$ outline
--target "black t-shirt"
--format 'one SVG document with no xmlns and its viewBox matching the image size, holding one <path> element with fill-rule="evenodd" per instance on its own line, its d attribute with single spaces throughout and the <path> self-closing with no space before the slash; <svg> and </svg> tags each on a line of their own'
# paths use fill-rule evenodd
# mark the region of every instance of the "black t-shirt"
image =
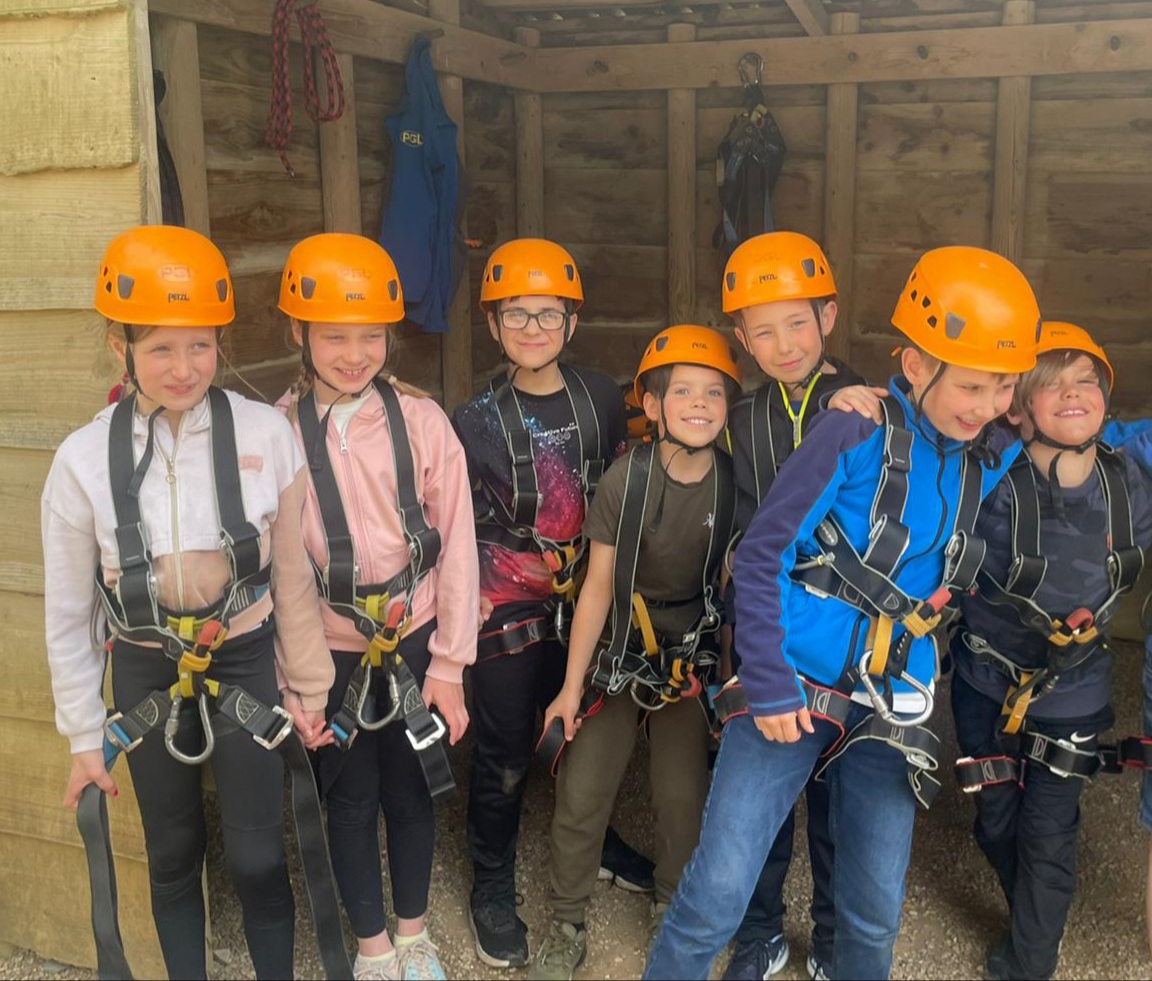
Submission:
<svg viewBox="0 0 1152 981">
<path fill-rule="evenodd" d="M 680 483 L 669 477 L 660 463 L 658 449 L 654 455 L 633 589 L 649 602 L 649 614 L 654 628 L 676 641 L 698 621 L 703 612 L 703 579 L 715 517 L 716 473 L 715 464 L 703 479 L 693 484 Z M 593 541 L 615 546 L 624 497 L 629 461 L 627 457 L 617 461 L 603 477 L 585 524 L 585 534 Z"/>
<path fill-rule="evenodd" d="M 541 498 L 536 521 L 537 530 L 545 538 L 561 541 L 578 537 L 584 524 L 583 462 L 575 415 L 566 388 L 542 397 L 515 390 L 522 416 L 532 440 L 534 469 Z M 490 387 L 454 412 L 453 424 L 465 449 L 470 479 L 475 489 L 478 514 L 486 512 L 489 506 L 480 485 L 512 509 L 512 470 L 509 449 Z M 552 596 L 550 570 L 537 552 L 514 552 L 492 544 L 479 543 L 481 593 L 496 606 L 512 602 L 545 600 Z M 597 415 L 602 460 L 606 469 L 626 448 L 627 433 L 623 401 L 619 386 L 604 374 L 584 369 L 575 369 L 585 384 Z"/>
</svg>

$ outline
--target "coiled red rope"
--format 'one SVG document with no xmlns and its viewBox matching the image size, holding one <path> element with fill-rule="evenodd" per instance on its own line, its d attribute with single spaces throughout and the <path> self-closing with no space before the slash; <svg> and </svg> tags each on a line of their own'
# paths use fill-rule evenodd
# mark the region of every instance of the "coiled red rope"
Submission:
<svg viewBox="0 0 1152 981">
<path fill-rule="evenodd" d="M 269 146 L 277 150 L 288 175 L 295 177 L 286 153 L 293 126 L 293 113 L 289 53 L 291 15 L 294 10 L 300 27 L 303 49 L 303 71 L 305 90 L 305 108 L 309 117 L 316 123 L 336 120 L 342 115 L 345 104 L 344 88 L 336 58 L 323 19 L 315 2 L 300 4 L 300 0 L 276 0 L 272 28 L 273 48 L 272 95 L 264 137 Z M 316 85 L 313 49 L 319 49 L 327 84 L 327 107 L 321 107 Z"/>
</svg>

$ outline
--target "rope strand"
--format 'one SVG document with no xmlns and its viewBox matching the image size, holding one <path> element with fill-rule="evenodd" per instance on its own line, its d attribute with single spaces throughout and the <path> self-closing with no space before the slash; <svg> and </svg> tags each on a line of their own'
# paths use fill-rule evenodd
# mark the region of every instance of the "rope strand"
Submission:
<svg viewBox="0 0 1152 981">
<path fill-rule="evenodd" d="M 335 52 L 332 47 L 324 21 L 315 2 L 297 7 L 298 0 L 276 0 L 273 16 L 272 33 L 273 45 L 272 94 L 264 136 L 268 145 L 279 152 L 280 158 L 289 176 L 296 176 L 286 154 L 293 127 L 293 111 L 289 56 L 291 25 L 291 15 L 294 9 L 299 24 L 303 49 L 304 105 L 309 118 L 315 123 L 333 121 L 341 117 L 345 104 L 345 93 Z M 325 74 L 327 105 L 322 108 L 316 85 L 313 49 L 318 50 Z"/>
</svg>

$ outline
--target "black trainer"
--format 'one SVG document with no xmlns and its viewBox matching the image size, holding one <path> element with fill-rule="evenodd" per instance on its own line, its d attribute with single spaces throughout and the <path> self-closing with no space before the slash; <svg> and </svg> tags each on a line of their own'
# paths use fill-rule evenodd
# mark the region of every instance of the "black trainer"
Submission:
<svg viewBox="0 0 1152 981">
<path fill-rule="evenodd" d="M 654 863 L 623 841 L 611 825 L 606 832 L 598 876 L 599 880 L 612 882 L 619 887 L 629 892 L 645 893 L 654 891 Z"/>
<path fill-rule="evenodd" d="M 482 962 L 494 968 L 525 967 L 529 961 L 529 952 L 526 923 L 516 914 L 516 908 L 522 900 L 515 892 L 510 894 L 504 889 L 486 889 L 474 886 L 470 907 L 470 924 L 475 940 L 476 954 Z"/>
</svg>

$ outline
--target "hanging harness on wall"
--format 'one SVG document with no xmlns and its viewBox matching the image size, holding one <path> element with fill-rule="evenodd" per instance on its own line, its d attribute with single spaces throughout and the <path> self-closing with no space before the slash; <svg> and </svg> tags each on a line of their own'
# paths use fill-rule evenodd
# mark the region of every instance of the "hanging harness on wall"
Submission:
<svg viewBox="0 0 1152 981">
<path fill-rule="evenodd" d="M 786 148 L 782 134 L 768 107 L 762 84 L 763 58 L 751 51 L 740 58 L 738 71 L 744 87 L 744 108 L 733 119 L 728 132 L 717 149 L 716 174 L 722 217 L 713 235 L 713 246 L 728 256 L 740 244 L 751 237 L 776 230 L 770 202 L 785 160 Z"/>
<path fill-rule="evenodd" d="M 872 506 L 869 547 L 861 557 L 833 518 L 826 518 L 817 528 L 818 553 L 798 558 L 791 579 L 817 595 L 837 598 L 862 611 L 849 645 L 854 649 L 866 622 L 865 654 L 845 671 L 835 685 L 827 688 L 800 677 L 809 713 L 836 725 L 842 733 L 822 757 L 815 774 L 820 778 L 831 763 L 861 739 L 878 739 L 905 754 L 910 785 L 920 805 L 927 808 L 939 791 L 939 738 L 924 725 L 934 710 L 934 699 L 930 689 L 906 672 L 913 639 L 929 636 L 943 627 L 942 611 L 954 590 L 971 588 L 986 551 L 985 543 L 972 535 L 981 500 L 982 469 L 970 451 L 963 452 L 960 489 L 951 535 L 946 550 L 943 585 L 926 601 L 908 596 L 894 581 L 893 575 L 909 543 L 910 531 L 902 521 L 907 500 L 913 437 L 898 401 L 883 399 L 885 439 L 882 474 Z M 720 722 L 748 712 L 747 697 L 735 678 L 713 700 Z M 892 680 L 906 681 L 924 699 L 925 709 L 912 719 L 899 716 L 892 707 Z M 849 732 L 845 729 L 854 691 L 862 685 L 874 710 Z M 893 641 L 894 626 L 903 626 L 904 632 Z"/>
<path fill-rule="evenodd" d="M 272 94 L 264 136 L 266 143 L 278 152 L 283 166 L 290 177 L 297 176 L 286 155 L 293 128 L 293 109 L 289 54 L 291 16 L 294 10 L 300 27 L 303 50 L 304 105 L 309 118 L 316 124 L 337 120 L 342 116 L 345 105 L 344 87 L 335 52 L 331 44 L 324 21 L 315 3 L 300 4 L 298 0 L 276 0 L 272 22 L 273 58 L 272 71 Z M 327 105 L 322 108 L 316 86 L 313 49 L 319 52 L 325 73 Z"/>
<path fill-rule="evenodd" d="M 397 394 L 388 382 L 377 378 L 373 384 L 382 401 L 391 441 L 397 484 L 397 504 L 409 556 L 409 566 L 383 584 L 358 584 L 353 540 L 326 445 L 326 431 L 318 423 L 314 390 L 300 398 L 298 419 L 305 446 L 309 449 L 311 471 L 323 523 L 328 553 L 328 566 L 314 568 L 319 592 L 334 611 L 350 620 L 369 644 L 346 689 L 341 708 L 329 722 L 341 749 L 350 749 L 360 728 L 376 731 L 395 721 L 403 721 L 408 739 L 418 758 L 433 799 L 455 790 L 455 783 L 441 738 L 446 730 L 442 719 L 428 710 L 416 679 L 397 649 L 411 619 L 411 602 L 420 583 L 435 567 L 441 551 L 440 530 L 430 527 L 418 494 L 412 450 Z M 376 692 L 379 684 L 387 684 L 391 709 L 382 717 L 376 715 Z"/>
<path fill-rule="evenodd" d="M 490 393 L 499 417 L 511 464 L 512 499 L 510 508 L 488 485 L 480 485 L 488 509 L 476 519 L 477 542 L 498 546 L 513 552 L 537 552 L 552 571 L 553 598 L 549 615 L 501 625 L 498 629 L 480 634 L 478 645 L 479 659 L 517 652 L 543 639 L 551 631 L 565 643 L 575 599 L 577 575 L 587 547 L 583 534 L 562 542 L 546 538 L 538 531 L 537 518 L 542 499 L 536 473 L 531 432 L 527 429 L 515 388 L 503 374 L 490 382 Z M 604 470 L 600 426 L 594 402 L 579 371 L 562 363 L 560 373 L 572 410 L 581 458 L 581 478 L 585 515 Z"/>
<path fill-rule="evenodd" d="M 220 546 L 232 574 L 220 600 L 210 607 L 187 613 L 166 610 L 158 601 L 149 544 L 139 507 L 139 494 L 154 454 L 154 426 L 162 408 L 148 418 L 148 442 L 138 465 L 134 458 L 135 395 L 120 402 L 112 414 L 109 438 L 109 470 L 121 574 L 114 586 L 106 586 L 100 568 L 95 577 L 107 617 L 116 634 L 133 643 L 158 643 L 166 656 L 177 662 L 177 683 L 156 691 L 128 711 L 110 713 L 104 725 L 104 765 L 110 770 L 119 754 L 133 751 L 149 733 L 162 729 L 167 752 L 183 764 L 198 765 L 211 757 L 217 735 L 243 729 L 261 748 L 280 751 L 289 772 L 295 827 L 322 960 L 328 978 L 351 978 L 315 781 L 307 751 L 294 733 L 292 716 L 280 705 L 266 706 L 242 688 L 207 677 L 213 658 L 225 640 L 231 618 L 267 593 L 271 569 L 261 566 L 260 532 L 245 518 L 232 411 L 226 393 L 212 386 L 207 392 L 211 411 L 211 447 L 216 499 L 222 526 Z M 82 793 L 76 816 L 87 854 L 92 895 L 92 917 L 100 976 L 131 978 L 118 927 L 116 882 L 104 792 L 91 783 Z M 182 749 L 198 730 L 205 743 L 199 752 L 189 753 Z M 188 711 L 185 702 L 195 702 L 196 712 Z"/>
<path fill-rule="evenodd" d="M 699 697 L 719 656 L 718 631 L 722 620 L 718 584 L 720 568 L 735 527 L 735 488 L 730 457 L 713 447 L 715 482 L 712 523 L 699 594 L 674 601 L 650 601 L 635 590 L 636 569 L 646 520 L 647 502 L 656 445 L 648 442 L 631 449 L 615 546 L 610 640 L 594 656 L 587 689 L 582 699 L 580 717 L 595 715 L 606 698 L 626 692 L 644 712 L 657 711 L 684 698 Z M 704 611 L 694 625 L 677 638 L 667 637 L 654 630 L 648 610 L 701 603 Z M 542 735 L 536 751 L 555 776 L 566 743 L 563 720 L 558 718 Z"/>
<path fill-rule="evenodd" d="M 1026 670 L 996 650 L 988 640 L 965 631 L 960 638 L 979 662 L 992 665 L 1007 676 L 1011 684 L 1002 706 L 1001 731 L 1007 737 L 1019 737 L 1022 759 L 1043 765 L 1059 776 L 1090 779 L 1100 772 L 1118 772 L 1125 767 L 1145 767 L 1152 758 L 1148 740 L 1134 736 L 1089 752 L 1067 740 L 1054 739 L 1029 729 L 1025 715 L 1034 703 L 1052 691 L 1061 675 L 1077 668 L 1096 655 L 1107 655 L 1103 648 L 1107 626 L 1116 613 L 1122 598 L 1134 588 L 1144 565 L 1144 551 L 1135 545 L 1131 508 L 1123 464 L 1111 448 L 1098 443 L 1095 465 L 1107 506 L 1109 550 L 1106 561 L 1110 592 L 1095 611 L 1080 607 L 1062 619 L 1052 617 L 1034 601 L 1049 566 L 1040 544 L 1040 498 L 1032 461 L 1023 454 L 1007 475 L 1012 493 L 1012 558 L 1003 584 L 982 569 L 977 580 L 980 592 L 991 604 L 1012 608 L 1021 623 L 1048 641 L 1046 665 L 1036 670 Z M 956 762 L 957 779 L 965 792 L 977 792 L 987 785 L 1018 781 L 1023 774 L 1015 757 L 1007 755 L 979 758 L 965 757 Z"/>
</svg>

